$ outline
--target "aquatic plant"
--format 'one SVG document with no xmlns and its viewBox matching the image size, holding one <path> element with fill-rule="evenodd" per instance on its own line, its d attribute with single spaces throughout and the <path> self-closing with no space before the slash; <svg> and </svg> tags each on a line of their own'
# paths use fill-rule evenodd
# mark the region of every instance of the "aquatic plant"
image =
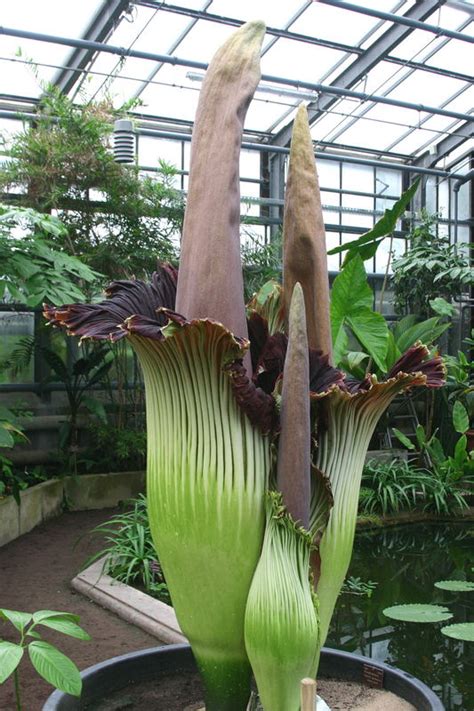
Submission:
<svg viewBox="0 0 474 711">
<path fill-rule="evenodd" d="M 418 342 L 394 364 L 382 383 L 369 374 L 360 382 L 349 380 L 331 365 L 331 338 L 325 240 L 315 163 L 306 110 L 298 109 L 292 140 L 285 211 L 283 287 L 268 284 L 245 311 L 239 250 L 239 150 L 246 111 L 259 79 L 259 53 L 265 30 L 263 23 L 253 22 L 242 26 L 218 52 L 210 64 L 201 93 L 193 135 L 190 180 L 179 272 L 162 264 L 149 285 L 139 281 L 113 283 L 101 304 L 45 307 L 49 322 L 83 338 L 128 339 L 143 367 L 146 391 L 148 440 L 147 484 L 151 530 L 180 625 L 189 639 L 204 681 L 207 711 L 244 711 L 248 702 L 252 669 L 266 711 L 298 711 L 300 678 L 316 674 L 319 653 L 351 557 L 362 468 L 369 441 L 379 417 L 400 390 L 418 385 L 440 386 L 444 373 L 440 358 L 429 358 L 428 349 Z"/>
</svg>

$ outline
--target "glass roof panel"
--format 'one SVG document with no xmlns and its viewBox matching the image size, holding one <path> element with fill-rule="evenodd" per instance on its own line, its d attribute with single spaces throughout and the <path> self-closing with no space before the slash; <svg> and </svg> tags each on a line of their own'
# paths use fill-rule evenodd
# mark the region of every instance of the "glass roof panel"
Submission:
<svg viewBox="0 0 474 711">
<path fill-rule="evenodd" d="M 378 24 L 378 19 L 357 13 L 351 13 L 349 18 L 346 10 L 314 2 L 294 24 L 291 29 L 296 32 L 307 34 L 321 38 L 333 40 L 346 44 L 357 46 L 363 37 Z"/>
<path fill-rule="evenodd" d="M 164 65 L 157 76 L 140 95 L 140 99 L 143 103 L 143 109 L 146 113 L 179 118 L 192 121 L 194 118 L 201 82 L 191 82 L 186 76 L 188 68 L 169 65 Z"/>
<path fill-rule="evenodd" d="M 180 45 L 177 55 L 184 58 L 206 63 L 209 62 L 216 51 L 225 41 L 234 29 L 227 25 L 219 24 L 203 20 L 199 20 L 187 36 Z"/>
<path fill-rule="evenodd" d="M 280 38 L 262 58 L 262 74 L 292 78 L 310 82 L 318 82 L 319 78 L 337 62 L 345 56 L 343 52 L 324 47 Z"/>
<path fill-rule="evenodd" d="M 129 46 L 131 41 L 134 41 L 133 48 L 138 50 L 162 54 L 166 54 L 173 41 L 186 27 L 190 22 L 190 18 L 185 16 L 166 12 L 159 9 L 155 10 L 140 6 L 136 6 L 137 10 L 137 16 L 131 24 L 122 22 L 120 26 L 110 39 L 110 44 L 115 44 Z M 129 24 L 129 36 L 125 39 L 126 25 Z"/>
<path fill-rule="evenodd" d="M 285 27 L 293 15 L 302 7 L 307 4 L 304 0 L 285 0 L 285 2 L 268 2 L 268 0 L 241 0 L 229 3 L 229 0 L 214 0 L 211 7 L 209 8 L 209 12 L 247 21 L 261 19 L 269 26 L 279 28 Z M 292 25 L 291 30 L 296 31 Z"/>
<path fill-rule="evenodd" d="M 395 98 L 419 104 L 419 103 L 434 106 L 438 106 L 465 85 L 459 80 L 424 72 L 417 69 L 389 94 L 389 98 Z"/>
<path fill-rule="evenodd" d="M 427 23 L 438 25 L 444 28 L 453 30 L 458 28 L 462 24 L 466 22 L 470 18 L 466 15 L 466 11 L 453 7 L 448 4 L 444 4 L 437 10 L 430 15 L 426 20 Z M 470 34 L 469 30 L 463 28 L 462 32 L 466 34 Z"/>
<path fill-rule="evenodd" d="M 0 60 L 1 93 L 20 94 L 24 96 L 38 97 L 42 90 L 42 85 L 52 80 L 57 71 L 55 67 L 40 66 L 35 77 L 34 62 L 62 66 L 71 52 L 70 47 L 54 44 L 0 35 Z M 59 36 L 80 37 L 101 3 L 97 0 L 85 0 L 81 3 L 64 4 L 55 0 L 44 0 L 41 5 L 31 2 L 2 2 L 1 13 L 1 22 L 3 26 Z M 19 60 L 12 62 L 7 58 Z"/>
<path fill-rule="evenodd" d="M 393 141 L 405 131 L 403 127 L 380 121 L 362 120 L 355 123 L 337 137 L 337 141 L 343 144 L 370 148 L 374 150 L 383 150 L 389 141 Z"/>
<path fill-rule="evenodd" d="M 428 63 L 442 67 L 448 70 L 456 71 L 464 73 L 469 73 L 469 67 L 466 66 L 466 51 L 467 47 L 466 43 L 459 40 L 454 40 L 452 39 L 443 47 L 436 52 L 430 59 Z"/>
</svg>

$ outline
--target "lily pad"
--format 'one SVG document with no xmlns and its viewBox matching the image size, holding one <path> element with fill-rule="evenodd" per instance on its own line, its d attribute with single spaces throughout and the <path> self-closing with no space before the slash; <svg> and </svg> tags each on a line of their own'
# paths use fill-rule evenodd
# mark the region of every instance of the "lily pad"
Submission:
<svg viewBox="0 0 474 711">
<path fill-rule="evenodd" d="M 392 619 L 408 622 L 433 623 L 444 621 L 449 619 L 453 616 L 445 606 L 426 604 L 407 604 L 403 605 L 392 606 L 384 609 L 383 612 L 386 616 Z"/>
<path fill-rule="evenodd" d="M 434 583 L 435 587 L 444 590 L 455 592 L 467 592 L 474 591 L 474 582 L 471 582 L 459 580 L 442 580 Z"/>
<path fill-rule="evenodd" d="M 454 624 L 447 626 L 441 627 L 441 632 L 445 635 L 451 638 L 464 641 L 474 641 L 474 621 L 469 623 L 464 623 Z"/>
</svg>

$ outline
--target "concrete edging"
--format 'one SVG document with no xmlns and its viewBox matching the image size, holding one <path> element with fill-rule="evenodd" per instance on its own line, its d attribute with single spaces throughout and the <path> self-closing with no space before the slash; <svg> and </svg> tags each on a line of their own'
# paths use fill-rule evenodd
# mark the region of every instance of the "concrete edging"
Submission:
<svg viewBox="0 0 474 711">
<path fill-rule="evenodd" d="M 166 604 L 154 598 L 112 578 L 103 572 L 106 557 L 98 560 L 77 575 L 71 582 L 71 587 L 100 605 L 116 614 L 121 618 L 145 631 L 166 644 L 172 644 L 188 642 L 180 628 L 173 608 Z"/>
<path fill-rule="evenodd" d="M 20 492 L 20 507 L 11 495 L 0 500 L 0 547 L 27 533 L 44 521 L 61 514 L 65 507 L 72 511 L 111 508 L 117 506 L 119 502 L 135 497 L 145 490 L 145 471 L 68 476 L 60 479 L 52 479 L 33 486 Z"/>
</svg>

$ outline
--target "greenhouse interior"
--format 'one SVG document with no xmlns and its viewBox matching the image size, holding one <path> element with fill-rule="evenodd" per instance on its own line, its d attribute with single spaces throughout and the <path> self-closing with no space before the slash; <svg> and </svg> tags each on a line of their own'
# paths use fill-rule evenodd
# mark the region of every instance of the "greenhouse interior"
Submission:
<svg viewBox="0 0 474 711">
<path fill-rule="evenodd" d="M 474 189 L 473 74 L 474 0 L 175 0 L 43 0 L 0 3 L 0 710 L 191 711 L 474 711 Z"/>
</svg>

